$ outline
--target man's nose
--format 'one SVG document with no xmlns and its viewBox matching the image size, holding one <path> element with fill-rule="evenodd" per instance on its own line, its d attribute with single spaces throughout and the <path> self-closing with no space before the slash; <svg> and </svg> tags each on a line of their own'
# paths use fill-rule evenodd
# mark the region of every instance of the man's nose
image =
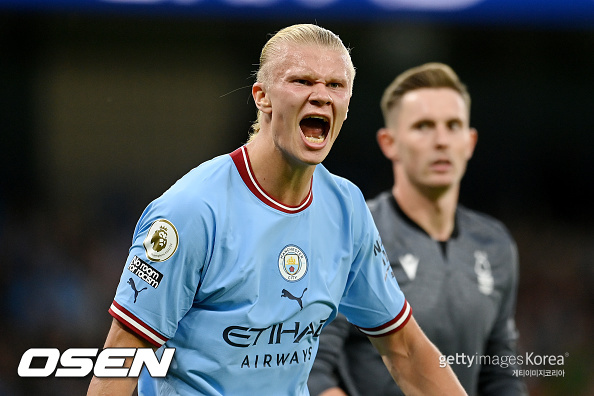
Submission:
<svg viewBox="0 0 594 396">
<path fill-rule="evenodd" d="M 309 98 L 311 102 L 315 102 L 316 104 L 321 105 L 332 104 L 333 100 L 327 89 L 325 85 L 321 83 L 316 83 L 318 84 L 314 84 L 312 92 Z"/>
<path fill-rule="evenodd" d="M 437 146 L 446 146 L 449 144 L 450 138 L 450 131 L 448 127 L 444 125 L 437 125 L 435 132 L 435 142 Z"/>
</svg>

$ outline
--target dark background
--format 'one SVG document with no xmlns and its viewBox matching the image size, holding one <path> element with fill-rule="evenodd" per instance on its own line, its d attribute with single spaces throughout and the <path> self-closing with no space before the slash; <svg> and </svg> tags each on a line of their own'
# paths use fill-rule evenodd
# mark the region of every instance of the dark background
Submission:
<svg viewBox="0 0 594 396">
<path fill-rule="evenodd" d="M 355 182 L 369 198 L 392 185 L 391 170 L 375 143 L 375 132 L 382 124 L 379 100 L 385 86 L 404 69 L 432 60 L 451 64 L 469 88 L 473 99 L 471 124 L 479 130 L 479 143 L 462 185 L 461 203 L 504 220 L 519 245 L 521 274 L 517 313 L 521 353 L 567 356 L 563 367 L 523 367 L 564 370 L 564 377 L 526 377 L 532 395 L 594 395 L 593 369 L 594 255 L 593 161 L 594 22 L 550 27 L 542 24 L 458 22 L 417 18 L 339 19 L 327 16 L 219 18 L 196 15 L 87 12 L 76 10 L 28 11 L 0 10 L 0 135 L 2 143 L 0 190 L 0 236 L 3 243 L 0 272 L 0 345 L 5 354 L 0 361 L 0 395 L 83 395 L 90 379 L 19 379 L 15 371 L 23 352 L 32 347 L 102 347 L 111 319 L 107 313 L 127 254 L 134 226 L 144 207 L 190 169 L 213 156 L 226 153 L 244 143 L 256 111 L 250 94 L 260 50 L 270 34 L 292 23 L 317 23 L 338 33 L 351 51 L 357 74 L 349 116 L 325 165 L 332 171 Z"/>
</svg>

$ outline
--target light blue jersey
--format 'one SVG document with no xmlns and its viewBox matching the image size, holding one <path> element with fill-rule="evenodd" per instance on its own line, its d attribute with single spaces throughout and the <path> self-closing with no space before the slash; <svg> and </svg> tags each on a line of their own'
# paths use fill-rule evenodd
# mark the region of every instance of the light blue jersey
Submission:
<svg viewBox="0 0 594 396">
<path fill-rule="evenodd" d="M 320 164 L 316 167 L 308 197 L 298 207 L 286 206 L 268 196 L 254 178 L 245 146 L 231 153 L 206 162 L 190 172 L 146 208 L 135 229 L 132 246 L 110 312 L 118 320 L 154 345 L 177 349 L 167 377 L 154 379 L 142 374 L 139 383 L 139 393 L 165 395 L 308 395 L 307 377 L 317 351 L 318 337 L 324 325 L 334 318 L 338 310 L 369 336 L 378 336 L 399 330 L 411 316 L 410 309 L 395 280 L 377 231 L 361 193 L 352 183 L 331 174 Z"/>
</svg>

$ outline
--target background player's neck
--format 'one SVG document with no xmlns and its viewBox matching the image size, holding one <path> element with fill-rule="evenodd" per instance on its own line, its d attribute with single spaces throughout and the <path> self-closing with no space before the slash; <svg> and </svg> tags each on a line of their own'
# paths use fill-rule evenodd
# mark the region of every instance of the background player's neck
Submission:
<svg viewBox="0 0 594 396">
<path fill-rule="evenodd" d="M 392 192 L 397 202 L 405 214 L 422 228 L 434 239 L 438 241 L 446 241 L 451 237 L 455 224 L 455 215 L 458 199 L 458 188 L 452 188 L 446 191 L 442 195 L 429 194 L 404 183 L 394 185 Z"/>
</svg>

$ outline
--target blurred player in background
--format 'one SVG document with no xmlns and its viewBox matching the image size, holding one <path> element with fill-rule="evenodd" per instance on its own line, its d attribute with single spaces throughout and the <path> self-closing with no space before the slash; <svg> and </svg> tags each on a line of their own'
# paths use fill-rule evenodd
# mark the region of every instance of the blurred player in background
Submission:
<svg viewBox="0 0 594 396">
<path fill-rule="evenodd" d="M 476 360 L 484 356 L 500 359 L 515 354 L 517 334 L 514 318 L 518 280 L 518 260 L 515 242 L 501 223 L 487 216 L 468 209 L 458 203 L 460 183 L 477 142 L 477 132 L 469 126 L 470 98 L 466 88 L 448 65 L 431 63 L 408 70 L 396 78 L 385 90 L 381 103 L 385 126 L 377 132 L 377 139 L 382 152 L 392 163 L 395 182 L 391 190 L 381 194 L 368 203 L 384 243 L 388 257 L 401 287 L 414 310 L 420 327 L 446 357 L 465 355 L 451 366 L 469 395 L 525 395 L 526 391 L 523 382 L 512 374 L 515 366 Z M 311 395 L 337 396 L 342 395 L 395 395 L 402 394 L 385 369 L 379 356 L 363 334 L 350 325 L 345 317 L 340 316 L 325 328 L 320 339 L 320 349 L 309 380 Z"/>
<path fill-rule="evenodd" d="M 133 243 L 110 312 L 114 319 L 104 347 L 130 347 L 177 348 L 166 378 L 150 378 L 144 371 L 137 383 L 140 395 L 308 395 L 307 377 L 313 363 L 322 326 L 340 311 L 371 338 L 404 390 L 424 395 L 465 394 L 450 367 L 439 367 L 439 352 L 420 330 L 387 262 L 379 236 L 361 192 L 350 182 L 331 174 L 320 164 L 330 150 L 347 115 L 355 73 L 348 50 L 336 34 L 315 25 L 295 25 L 280 31 L 265 44 L 252 94 L 259 113 L 249 142 L 230 154 L 217 157 L 191 171 L 145 209 L 135 229 Z M 88 394 L 130 395 L 136 386 L 136 379 L 92 378 Z"/>
</svg>

